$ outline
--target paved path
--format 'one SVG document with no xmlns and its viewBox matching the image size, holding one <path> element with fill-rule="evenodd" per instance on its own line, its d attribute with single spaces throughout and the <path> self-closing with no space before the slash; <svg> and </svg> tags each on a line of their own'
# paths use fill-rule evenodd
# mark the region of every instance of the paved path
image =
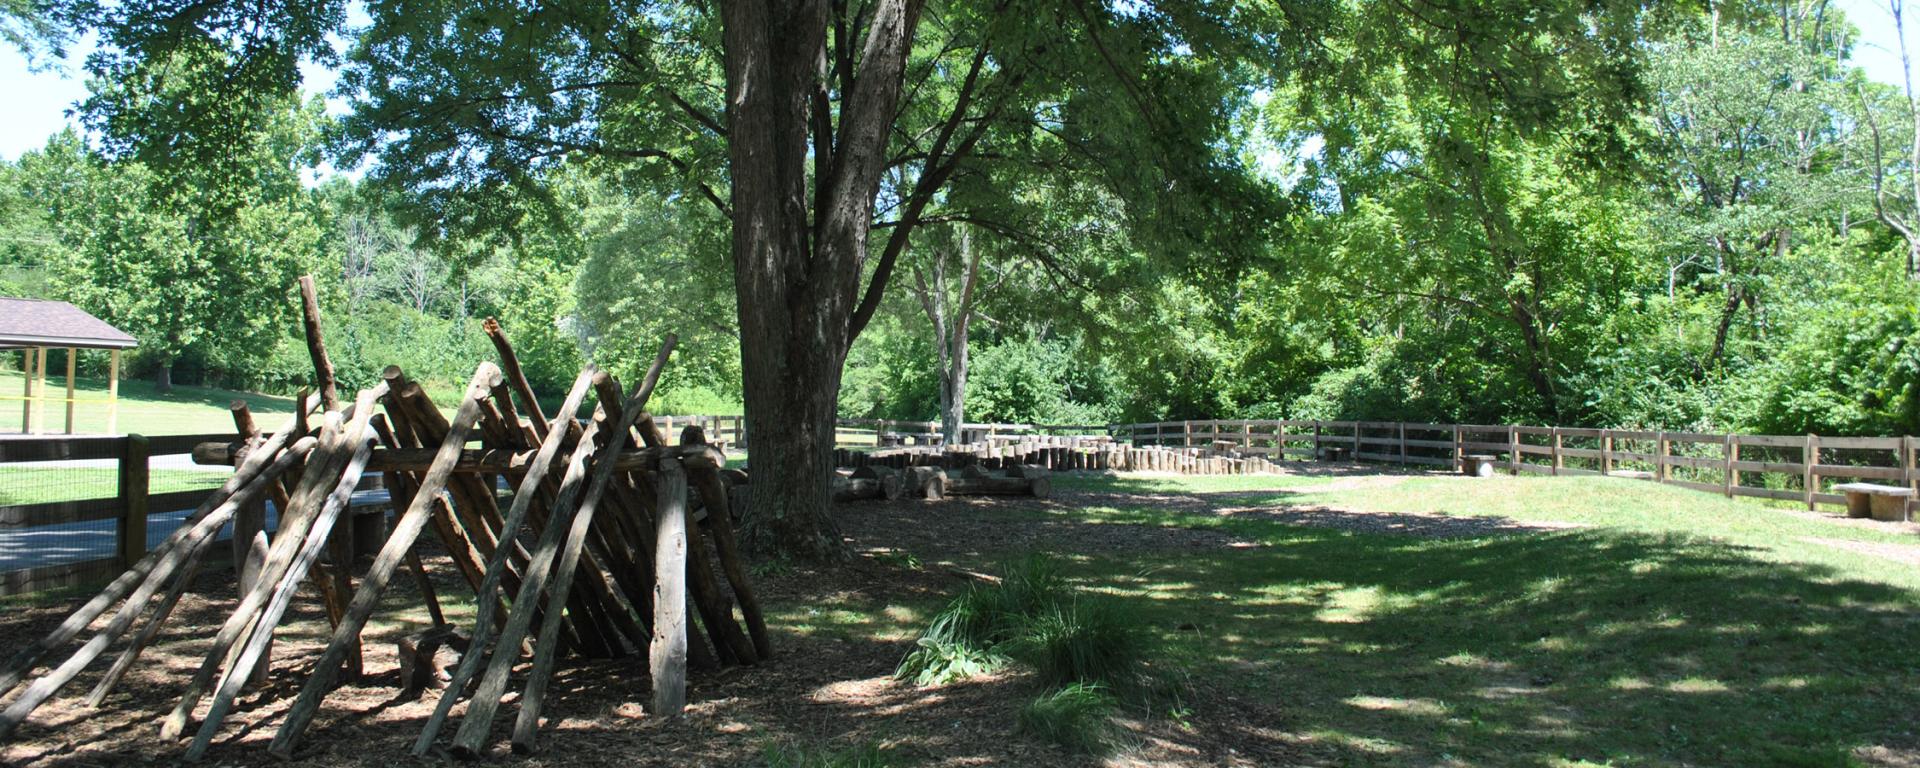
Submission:
<svg viewBox="0 0 1920 768">
<path fill-rule="evenodd" d="M 0 529 L 0 572 L 99 559 L 113 556 L 116 550 L 116 520 L 107 519 L 21 529 Z M 149 514 L 148 523 L 148 550 L 156 547 L 175 531 L 193 510 L 183 509 Z M 354 506 L 388 504 L 388 492 L 382 489 L 355 492 L 351 500 Z M 279 511 L 268 501 L 267 531 L 277 530 Z M 217 534 L 217 541 L 231 538 L 231 522 Z"/>
</svg>

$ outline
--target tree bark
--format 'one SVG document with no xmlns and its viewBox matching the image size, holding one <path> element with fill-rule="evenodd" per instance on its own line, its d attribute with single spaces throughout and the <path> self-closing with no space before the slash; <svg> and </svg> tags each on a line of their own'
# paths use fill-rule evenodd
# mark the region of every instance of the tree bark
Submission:
<svg viewBox="0 0 1920 768">
<path fill-rule="evenodd" d="M 746 417 L 753 440 L 754 475 L 744 526 L 751 545 L 814 561 L 843 561 L 848 553 L 829 515 L 835 418 L 843 363 L 853 336 L 851 319 L 858 298 L 874 204 L 909 47 L 917 25 L 921 0 L 878 0 L 872 6 L 857 75 L 835 86 L 843 94 L 837 118 L 814 93 L 822 87 L 831 4 L 812 0 L 724 0 L 720 3 L 726 68 L 733 257 L 738 305 Z"/>
<path fill-rule="evenodd" d="M 165 394 L 172 392 L 172 373 L 173 361 L 164 359 L 157 368 L 155 375 L 155 383 L 156 393 Z"/>
</svg>

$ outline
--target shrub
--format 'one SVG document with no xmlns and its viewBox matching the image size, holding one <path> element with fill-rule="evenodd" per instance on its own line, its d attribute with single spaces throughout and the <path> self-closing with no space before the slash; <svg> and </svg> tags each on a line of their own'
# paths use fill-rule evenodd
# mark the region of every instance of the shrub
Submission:
<svg viewBox="0 0 1920 768">
<path fill-rule="evenodd" d="M 1019 730 L 1053 742 L 1073 751 L 1090 754 L 1104 754 L 1112 745 L 1112 728 L 1110 718 L 1117 706 L 1115 698 L 1100 685 L 1076 683 L 1041 695 L 1023 707 L 1017 715 L 1017 726 Z"/>
</svg>

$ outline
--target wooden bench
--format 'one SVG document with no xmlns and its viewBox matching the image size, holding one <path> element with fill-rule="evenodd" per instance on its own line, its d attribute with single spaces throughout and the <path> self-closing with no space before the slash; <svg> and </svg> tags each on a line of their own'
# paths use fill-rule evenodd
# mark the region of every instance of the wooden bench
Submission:
<svg viewBox="0 0 1920 768">
<path fill-rule="evenodd" d="M 1849 517 L 1860 518 L 1870 517 L 1883 521 L 1905 521 L 1907 501 L 1914 496 L 1913 488 L 1860 482 L 1835 485 L 1834 490 L 1845 493 Z"/>
<path fill-rule="evenodd" d="M 1490 477 L 1495 474 L 1496 466 L 1496 456 L 1488 454 L 1468 454 L 1463 457 L 1462 461 L 1461 472 L 1466 475 L 1476 477 Z"/>
</svg>

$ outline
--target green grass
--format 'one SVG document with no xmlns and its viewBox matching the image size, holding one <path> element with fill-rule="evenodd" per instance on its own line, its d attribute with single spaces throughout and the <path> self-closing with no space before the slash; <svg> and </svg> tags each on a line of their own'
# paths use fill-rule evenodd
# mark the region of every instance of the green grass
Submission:
<svg viewBox="0 0 1920 768">
<path fill-rule="evenodd" d="M 877 744 L 869 742 L 845 748 L 825 747 L 815 747 L 793 744 L 771 743 L 762 749 L 763 764 L 769 768 L 888 768 L 902 764 Z"/>
<path fill-rule="evenodd" d="M 1335 490 L 1298 489 L 1293 478 L 1272 480 L 1271 503 L 1393 513 L 1413 512 L 1580 524 L 1587 527 L 1435 539 L 1291 525 L 1253 515 L 1153 506 L 1067 510 L 1057 515 L 1089 523 L 1123 522 L 1230 530 L 1267 546 L 1195 554 L 1080 558 L 1067 575 L 1128 603 L 1178 664 L 1209 683 L 1277 704 L 1286 730 L 1341 755 L 1336 762 L 1384 765 L 1850 765 L 1857 747 L 1912 744 L 1909 710 L 1920 673 L 1910 642 L 1920 627 L 1920 583 L 1910 566 L 1799 540 L 1809 536 L 1872 543 L 1916 543 L 1913 537 L 1816 521 L 1758 505 L 1649 483 L 1607 479 L 1415 477 L 1393 485 Z M 1135 483 L 1126 477 L 1092 483 L 1120 490 Z M 1235 494 L 1219 507 L 1244 507 L 1247 497 Z"/>
<path fill-rule="evenodd" d="M 0 466 L 0 506 L 116 497 L 118 493 L 118 470 L 113 468 L 35 467 L 31 465 Z M 208 490 L 219 487 L 229 477 L 226 472 L 160 469 L 149 472 L 149 492 L 154 494 L 193 490 Z"/>
<path fill-rule="evenodd" d="M 1062 746 L 1071 751 L 1097 755 L 1106 753 L 1114 746 L 1112 718 L 1120 703 L 1100 685 L 1075 684 L 1044 693 L 1022 707 L 1016 718 L 1017 729 Z"/>
<path fill-rule="evenodd" d="M 237 398 L 246 401 L 262 429 L 272 429 L 292 411 L 292 399 L 213 388 L 176 385 L 169 394 L 159 395 L 149 380 L 121 380 L 117 426 L 118 432 L 151 435 L 190 434 L 230 431 L 234 428 L 228 405 Z M 75 420 L 76 434 L 105 434 L 107 418 L 105 378 L 82 377 L 77 378 Z M 57 433 L 64 430 L 64 370 L 57 374 L 50 370 L 45 395 L 52 399 L 43 403 L 42 432 Z M 22 402 L 17 399 L 0 399 L 0 434 L 20 432 L 23 414 Z M 0 396 L 17 398 L 23 394 L 23 375 L 17 371 L 0 371 Z"/>
</svg>

